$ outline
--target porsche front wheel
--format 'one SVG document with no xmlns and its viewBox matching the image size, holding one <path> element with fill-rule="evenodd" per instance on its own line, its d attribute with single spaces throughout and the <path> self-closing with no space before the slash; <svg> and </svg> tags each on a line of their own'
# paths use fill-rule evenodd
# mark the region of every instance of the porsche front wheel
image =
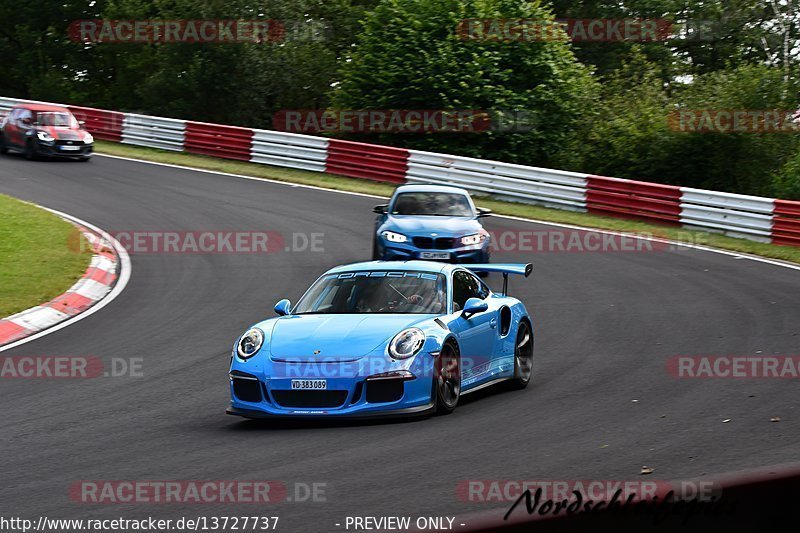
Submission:
<svg viewBox="0 0 800 533">
<path fill-rule="evenodd" d="M 436 359 L 435 392 L 436 390 L 436 414 L 450 414 L 456 407 L 460 397 L 461 388 L 460 355 L 458 347 L 454 342 L 447 342 L 443 346 L 438 357 Z"/>
</svg>

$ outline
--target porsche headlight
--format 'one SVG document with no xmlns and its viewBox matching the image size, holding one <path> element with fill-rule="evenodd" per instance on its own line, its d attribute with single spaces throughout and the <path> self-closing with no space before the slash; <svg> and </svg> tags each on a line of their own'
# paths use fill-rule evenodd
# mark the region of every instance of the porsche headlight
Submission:
<svg viewBox="0 0 800 533">
<path fill-rule="evenodd" d="M 415 355 L 421 350 L 425 340 L 425 335 L 419 328 L 409 328 L 396 335 L 389 344 L 389 354 L 396 359 L 406 359 Z"/>
<path fill-rule="evenodd" d="M 264 338 L 263 332 L 257 328 L 251 328 L 240 338 L 237 344 L 237 352 L 240 358 L 245 360 L 250 358 L 258 352 L 263 344 Z"/>
<path fill-rule="evenodd" d="M 56 139 L 46 131 L 37 131 L 36 135 L 37 135 L 38 139 L 44 142 L 52 142 Z"/>
<path fill-rule="evenodd" d="M 383 237 L 390 242 L 402 243 L 407 241 L 407 237 L 404 235 L 387 230 L 381 233 Z"/>
<path fill-rule="evenodd" d="M 83 142 L 86 144 L 90 144 L 93 143 L 93 137 L 90 133 L 86 132 L 83 138 Z"/>
<path fill-rule="evenodd" d="M 481 244 L 485 239 L 485 235 L 478 233 L 480 234 L 475 234 L 462 237 L 461 240 L 462 244 L 466 246 L 473 245 Z"/>
</svg>

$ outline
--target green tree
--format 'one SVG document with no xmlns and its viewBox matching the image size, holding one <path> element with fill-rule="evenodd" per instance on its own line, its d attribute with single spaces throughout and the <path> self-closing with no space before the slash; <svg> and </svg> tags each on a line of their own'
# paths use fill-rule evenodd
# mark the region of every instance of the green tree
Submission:
<svg viewBox="0 0 800 533">
<path fill-rule="evenodd" d="M 793 200 L 800 200 L 800 150 L 789 159 L 782 169 L 777 172 L 773 178 L 772 185 L 772 195 L 778 198 Z"/>
<path fill-rule="evenodd" d="M 334 107 L 345 109 L 523 110 L 538 117 L 532 130 L 527 132 L 441 133 L 424 135 L 402 134 L 370 135 L 359 137 L 369 141 L 530 164 L 568 164 L 581 129 L 588 121 L 593 84 L 587 70 L 575 60 L 568 44 L 561 41 L 531 42 L 494 42 L 461 40 L 456 31 L 461 20 L 469 18 L 526 18 L 552 21 L 552 14 L 538 2 L 463 0 L 383 0 L 367 15 L 353 50 L 342 66 L 341 79 L 332 96 Z"/>
<path fill-rule="evenodd" d="M 682 131 L 667 119 L 678 110 L 789 110 L 797 108 L 798 102 L 785 94 L 795 95 L 793 90 L 785 90 L 781 70 L 761 65 L 747 65 L 697 76 L 688 83 L 674 84 L 669 90 L 640 56 L 638 61 L 627 63 L 605 82 L 597 118 L 587 139 L 583 169 L 589 172 L 626 178 L 750 194 L 771 194 L 774 186 L 772 175 L 780 170 L 800 147 L 797 136 L 789 133 L 737 132 L 698 132 Z M 792 166 L 786 166 L 785 175 L 790 175 Z"/>
<path fill-rule="evenodd" d="M 13 0 L 0 0 L 0 90 L 1 96 L 63 101 L 69 101 L 75 97 L 74 86 L 86 73 L 86 66 L 80 55 L 80 46 L 69 40 L 68 27 L 73 20 L 96 18 L 106 0 L 40 0 L 36 2 L 20 2 Z"/>
<path fill-rule="evenodd" d="M 667 118 L 671 109 L 669 97 L 657 66 L 647 60 L 644 54 L 634 52 L 619 68 L 604 77 L 596 114 L 584 145 L 582 169 L 590 173 L 625 178 L 661 182 L 665 181 L 663 173 L 665 167 L 669 167 L 671 146 L 675 139 L 675 134 L 668 129 Z"/>
</svg>

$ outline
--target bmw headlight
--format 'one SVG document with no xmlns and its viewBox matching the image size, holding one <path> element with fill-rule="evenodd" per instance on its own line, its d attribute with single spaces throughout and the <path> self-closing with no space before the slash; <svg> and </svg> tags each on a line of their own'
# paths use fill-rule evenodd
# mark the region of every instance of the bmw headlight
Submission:
<svg viewBox="0 0 800 533">
<path fill-rule="evenodd" d="M 52 143 L 55 139 L 49 132 L 45 131 L 37 131 L 37 133 L 36 134 L 39 140 L 48 143 Z"/>
<path fill-rule="evenodd" d="M 237 352 L 240 358 L 246 360 L 255 355 L 259 351 L 263 344 L 264 338 L 263 332 L 257 328 L 251 328 L 240 338 L 237 344 Z"/>
<path fill-rule="evenodd" d="M 466 246 L 475 245 L 481 244 L 485 239 L 485 235 L 479 233 L 462 237 L 461 240 L 462 244 Z"/>
<path fill-rule="evenodd" d="M 410 328 L 401 332 L 394 337 L 390 343 L 388 349 L 391 356 L 396 359 L 407 359 L 417 354 L 421 350 L 425 340 L 425 335 L 419 328 Z"/>
<path fill-rule="evenodd" d="M 83 142 L 86 144 L 92 144 L 94 139 L 93 140 L 93 136 L 90 133 L 86 132 L 83 138 Z"/>
<path fill-rule="evenodd" d="M 387 230 L 381 233 L 383 237 L 390 242 L 402 243 L 407 241 L 407 237 L 404 235 Z"/>
</svg>

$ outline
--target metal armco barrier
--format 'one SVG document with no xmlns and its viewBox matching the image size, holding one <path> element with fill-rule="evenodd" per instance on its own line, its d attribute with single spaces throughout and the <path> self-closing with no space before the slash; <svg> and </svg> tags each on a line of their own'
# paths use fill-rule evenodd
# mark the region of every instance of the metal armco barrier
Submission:
<svg viewBox="0 0 800 533">
<path fill-rule="evenodd" d="M 680 221 L 685 226 L 697 229 L 722 232 L 728 235 L 766 242 L 770 241 L 771 237 L 774 200 L 766 198 L 682 187 L 681 192 L 681 212 Z"/>
<path fill-rule="evenodd" d="M 54 104 L 47 102 L 19 99 L 8 98 L 0 97 L 0 112 L 4 115 L 8 113 L 15 105 L 20 104 L 26 103 L 37 104 L 42 104 L 59 105 L 61 104 Z"/>
<path fill-rule="evenodd" d="M 175 151 L 183 151 L 186 125 L 186 121 L 127 113 L 124 118 L 123 125 L 122 143 Z"/>
<path fill-rule="evenodd" d="M 105 140 L 116 142 L 120 142 L 122 138 L 122 133 L 124 114 L 119 112 L 102 110 L 98 109 L 74 106 L 68 106 L 68 108 L 73 114 L 77 120 L 85 122 L 85 127 L 94 137 Z"/>
<path fill-rule="evenodd" d="M 321 172 L 325 171 L 328 146 L 328 139 L 311 136 L 263 130 L 254 130 L 254 134 L 250 154 L 250 162 Z"/>
<path fill-rule="evenodd" d="M 408 150 L 397 148 L 331 139 L 329 143 L 326 165 L 326 172 L 351 177 L 398 183 L 405 183 L 408 166 L 407 162 L 409 154 Z"/>
<path fill-rule="evenodd" d="M 679 187 L 666 185 L 597 176 L 589 176 L 587 184 L 587 208 L 589 212 L 603 215 L 642 220 L 659 223 L 678 224 L 681 212 L 681 192 Z"/>
<path fill-rule="evenodd" d="M 490 194 L 501 199 L 665 224 L 681 225 L 688 228 L 783 245 L 800 246 L 800 202 L 774 199 L 607 177 L 493 161 L 275 131 L 260 130 L 69 106 L 79 120 L 85 120 L 87 129 L 98 138 L 166 150 L 183 151 L 217 157 L 392 183 L 439 183 L 462 187 L 479 194 Z M 0 118 L 18 103 L 58 104 L 0 97 Z"/>
<path fill-rule="evenodd" d="M 775 200 L 775 207 L 773 220 L 772 237 L 773 243 L 787 245 L 800 246 L 800 202 L 796 201 L 780 200 Z"/>
<path fill-rule="evenodd" d="M 245 128 L 187 121 L 186 133 L 184 147 L 187 152 L 229 159 L 249 161 L 253 134 L 253 130 Z"/>
<path fill-rule="evenodd" d="M 500 198 L 533 203 L 564 209 L 586 210 L 586 186 L 587 180 L 585 174 L 539 168 L 494 161 L 490 161 L 421 151 L 409 150 L 407 182 L 426 183 L 444 183 L 469 189 L 473 191 L 494 194 Z"/>
</svg>

